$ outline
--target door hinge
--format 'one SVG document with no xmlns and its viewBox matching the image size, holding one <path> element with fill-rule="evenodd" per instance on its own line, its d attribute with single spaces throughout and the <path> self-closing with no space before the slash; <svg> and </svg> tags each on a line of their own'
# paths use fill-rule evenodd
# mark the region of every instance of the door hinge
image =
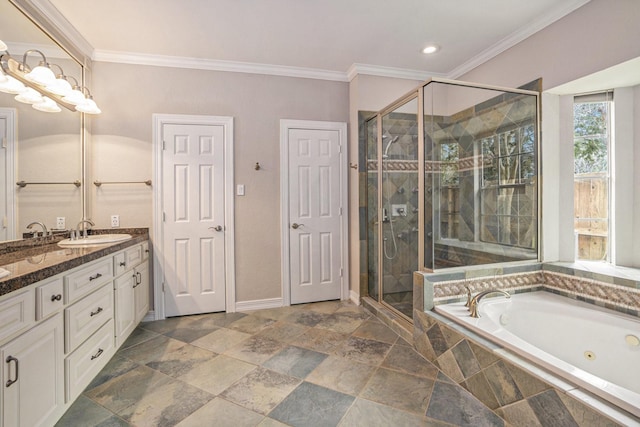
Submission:
<svg viewBox="0 0 640 427">
<path fill-rule="evenodd" d="M 7 139 L 6 137 L 2 137 L 1 144 L 2 148 L 6 148 L 7 146 Z"/>
<path fill-rule="evenodd" d="M 339 215 L 342 216 L 343 214 L 343 209 L 341 206 L 339 209 Z"/>
<path fill-rule="evenodd" d="M 164 294 L 165 290 L 165 282 L 162 282 L 162 291 Z"/>
<path fill-rule="evenodd" d="M 340 268 L 340 277 L 343 277 L 343 268 Z"/>
<path fill-rule="evenodd" d="M 339 147 L 339 153 L 342 153 L 342 144 L 340 144 Z"/>
<path fill-rule="evenodd" d="M 165 222 L 166 222 L 166 214 L 164 211 L 162 214 L 162 221 Z"/>
<path fill-rule="evenodd" d="M 162 142 L 162 150 L 166 150 L 166 142 L 164 139 Z"/>
</svg>

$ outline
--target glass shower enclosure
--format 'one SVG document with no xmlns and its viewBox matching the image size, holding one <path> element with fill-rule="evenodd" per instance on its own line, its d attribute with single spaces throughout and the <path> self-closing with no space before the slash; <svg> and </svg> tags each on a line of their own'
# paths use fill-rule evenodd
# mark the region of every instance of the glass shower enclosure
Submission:
<svg viewBox="0 0 640 427">
<path fill-rule="evenodd" d="M 500 88 L 442 79 L 432 79 L 367 120 L 364 126 L 367 162 L 367 236 L 368 296 L 389 307 L 408 320 L 413 318 L 413 271 L 431 271 L 475 265 L 539 260 L 539 222 L 539 112 L 538 92 L 519 89 Z"/>
</svg>

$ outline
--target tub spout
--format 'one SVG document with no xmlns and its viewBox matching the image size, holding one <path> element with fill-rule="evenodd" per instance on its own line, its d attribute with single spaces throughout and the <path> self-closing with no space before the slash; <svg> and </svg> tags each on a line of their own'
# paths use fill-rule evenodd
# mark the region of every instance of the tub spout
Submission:
<svg viewBox="0 0 640 427">
<path fill-rule="evenodd" d="M 489 290 L 481 292 L 477 294 L 471 299 L 469 307 L 470 316 L 474 318 L 479 318 L 480 316 L 478 309 L 479 304 L 481 299 L 490 294 L 499 293 L 503 294 L 506 298 L 510 298 L 512 296 L 507 292 L 502 290 L 494 289 L 493 290 Z"/>
</svg>

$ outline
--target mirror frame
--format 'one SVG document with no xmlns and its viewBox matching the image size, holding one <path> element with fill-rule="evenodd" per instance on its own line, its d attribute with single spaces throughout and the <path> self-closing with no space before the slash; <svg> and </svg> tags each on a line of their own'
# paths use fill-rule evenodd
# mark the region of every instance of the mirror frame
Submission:
<svg viewBox="0 0 640 427">
<path fill-rule="evenodd" d="M 7 0 L 19 11 L 74 60 L 78 63 L 81 69 L 80 84 L 85 86 L 91 71 L 91 56 L 93 48 L 53 5 L 47 0 Z M 89 215 L 88 209 L 89 185 L 89 169 L 90 159 L 88 139 L 90 135 L 87 129 L 87 118 L 84 113 L 78 112 L 80 116 L 80 127 L 79 131 L 80 143 L 81 180 L 82 184 L 81 199 L 81 219 L 86 219 Z M 16 238 L 20 239 L 20 232 L 16 229 Z"/>
</svg>

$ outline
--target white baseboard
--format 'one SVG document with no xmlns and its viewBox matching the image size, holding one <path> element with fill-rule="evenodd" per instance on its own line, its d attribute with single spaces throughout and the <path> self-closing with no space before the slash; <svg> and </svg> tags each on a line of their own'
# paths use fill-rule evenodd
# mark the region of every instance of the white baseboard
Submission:
<svg viewBox="0 0 640 427">
<path fill-rule="evenodd" d="M 349 293 L 350 298 L 349 299 L 355 304 L 359 306 L 361 304 L 360 301 L 360 294 L 353 290 L 350 290 L 350 295 Z"/>
<path fill-rule="evenodd" d="M 256 300 L 246 301 L 242 301 L 236 302 L 235 307 L 237 312 L 266 309 L 283 307 L 283 298 L 272 298 L 270 299 Z"/>
<path fill-rule="evenodd" d="M 141 322 L 145 322 L 154 321 L 156 320 L 155 316 L 155 312 L 154 310 L 150 310 L 142 320 Z"/>
</svg>

